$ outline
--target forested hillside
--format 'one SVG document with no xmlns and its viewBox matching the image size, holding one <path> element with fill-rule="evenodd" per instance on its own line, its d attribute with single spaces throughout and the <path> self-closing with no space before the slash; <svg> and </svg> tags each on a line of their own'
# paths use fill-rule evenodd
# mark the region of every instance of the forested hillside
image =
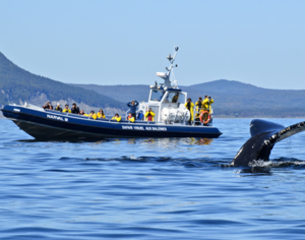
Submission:
<svg viewBox="0 0 305 240">
<path fill-rule="evenodd" d="M 117 111 L 122 112 L 127 110 L 126 103 L 134 99 L 141 101 L 148 101 L 149 85 L 116 85 L 110 86 L 78 84 L 66 84 L 33 74 L 20 68 L 10 61 L 0 52 L 0 107 L 9 103 L 23 104 L 25 102 L 31 103 L 37 105 L 42 105 L 46 100 L 51 100 L 54 105 L 57 102 L 71 104 L 73 101 L 82 106 L 85 110 L 101 108 L 107 109 L 110 115 Z M 305 90 L 277 90 L 260 88 L 252 85 L 236 81 L 219 80 L 188 86 L 179 86 L 182 90 L 187 92 L 195 103 L 199 96 L 209 95 L 213 97 L 215 101 L 213 105 L 215 117 L 305 117 Z M 161 79 L 156 79 L 159 83 Z"/>
<path fill-rule="evenodd" d="M 10 103 L 23 104 L 21 103 L 27 102 L 39 105 L 42 105 L 46 100 L 50 100 L 54 102 L 69 102 L 67 103 L 75 102 L 79 104 L 83 103 L 89 106 L 107 108 L 108 107 L 119 109 L 126 108 L 126 104 L 104 95 L 98 94 L 97 92 L 66 84 L 33 74 L 20 68 L 10 61 L 0 52 L 0 106 Z"/>
<path fill-rule="evenodd" d="M 149 85 L 111 85 L 107 86 L 107 85 L 85 84 L 72 84 L 70 85 L 81 87 L 88 90 L 92 90 L 97 92 L 98 93 L 103 94 L 107 96 L 111 96 L 116 100 L 124 102 L 128 102 L 135 99 L 139 101 L 148 101 L 149 87 Z"/>
<path fill-rule="evenodd" d="M 219 80 L 209 82 L 188 86 L 179 86 L 182 90 L 187 92 L 188 96 L 192 98 L 193 102 L 196 102 L 199 96 L 211 95 L 216 102 L 213 104 L 215 116 L 222 117 L 238 116 L 239 117 L 305 117 L 305 90 L 282 90 L 266 89 L 236 81 Z M 133 98 L 139 101 L 147 101 L 149 88 L 149 85 L 117 85 L 113 86 L 87 85 L 81 84 L 83 85 L 75 85 L 88 89 L 110 96 L 117 100 L 124 100 L 125 102 Z"/>
</svg>

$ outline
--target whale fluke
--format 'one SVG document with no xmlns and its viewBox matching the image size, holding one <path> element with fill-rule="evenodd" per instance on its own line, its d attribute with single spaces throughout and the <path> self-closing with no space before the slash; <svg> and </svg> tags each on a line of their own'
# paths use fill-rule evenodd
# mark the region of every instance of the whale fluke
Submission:
<svg viewBox="0 0 305 240">
<path fill-rule="evenodd" d="M 255 160 L 261 160 L 268 161 L 272 149 L 274 144 L 282 140 L 295 134 L 305 130 L 305 121 L 290 126 L 286 128 L 282 125 L 268 121 L 255 119 L 250 122 L 250 131 L 251 137 L 241 148 L 232 161 L 231 165 L 236 166 L 249 166 L 249 163 Z"/>
</svg>

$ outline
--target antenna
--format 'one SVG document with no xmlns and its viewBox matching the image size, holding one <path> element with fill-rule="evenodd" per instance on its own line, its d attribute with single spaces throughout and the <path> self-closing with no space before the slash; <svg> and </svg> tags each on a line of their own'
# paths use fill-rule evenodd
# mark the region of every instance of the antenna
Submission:
<svg viewBox="0 0 305 240">
<path fill-rule="evenodd" d="M 175 52 L 173 57 L 170 53 L 167 57 L 170 63 L 170 67 L 168 68 L 169 67 L 164 68 L 168 71 L 165 73 L 161 72 L 157 72 L 157 74 L 156 75 L 164 79 L 164 82 L 163 87 L 173 88 L 172 87 L 170 77 L 170 75 L 174 67 L 178 67 L 178 64 L 174 65 L 174 63 L 179 47 L 174 47 Z"/>
</svg>

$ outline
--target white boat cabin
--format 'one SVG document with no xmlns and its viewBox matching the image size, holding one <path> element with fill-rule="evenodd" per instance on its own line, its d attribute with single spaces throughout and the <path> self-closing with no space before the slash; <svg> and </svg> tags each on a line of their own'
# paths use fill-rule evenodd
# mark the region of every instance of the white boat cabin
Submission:
<svg viewBox="0 0 305 240">
<path fill-rule="evenodd" d="M 173 64 L 177 54 L 178 47 L 176 47 L 174 56 L 168 55 L 167 59 L 169 60 L 171 64 L 169 68 L 166 67 L 167 72 L 157 72 L 156 75 L 160 77 L 165 81 L 161 84 L 156 83 L 155 81 L 155 85 L 151 85 L 148 100 L 148 102 L 144 102 L 140 103 L 137 109 L 137 114 L 142 113 L 144 116 L 150 107 L 155 114 L 154 120 L 156 124 L 185 124 L 189 123 L 190 117 L 190 112 L 186 109 L 185 104 L 187 101 L 187 93 L 182 91 L 177 85 L 177 82 L 174 78 L 173 68 L 178 66 Z M 170 80 L 171 72 L 174 79 Z"/>
<path fill-rule="evenodd" d="M 164 79 L 164 83 L 158 85 L 157 81 L 154 85 L 150 86 L 150 90 L 148 100 L 148 102 L 139 103 L 138 112 L 142 111 L 144 115 L 150 107 L 155 114 L 155 122 L 164 124 L 165 123 L 183 123 L 189 119 L 190 114 L 188 110 L 186 110 L 184 105 L 187 99 L 187 93 L 182 91 L 178 88 L 176 80 L 170 80 L 170 76 L 173 71 L 173 68 L 178 66 L 173 64 L 179 47 L 176 47 L 174 56 L 172 57 L 170 53 L 167 58 L 171 64 L 169 68 L 166 68 L 167 72 L 157 72 L 156 75 Z M 176 85 L 172 86 L 172 81 Z"/>
<path fill-rule="evenodd" d="M 150 107 L 155 114 L 155 122 L 162 122 L 164 125 L 164 122 L 172 122 L 179 123 L 184 122 L 184 120 L 188 120 L 190 116 L 189 112 L 184 105 L 186 101 L 187 97 L 187 93 L 183 92 L 179 89 L 167 89 L 167 88 L 151 86 L 148 102 L 139 103 L 138 112 L 142 111 L 144 115 Z M 171 117 L 168 115 L 172 115 Z"/>
</svg>

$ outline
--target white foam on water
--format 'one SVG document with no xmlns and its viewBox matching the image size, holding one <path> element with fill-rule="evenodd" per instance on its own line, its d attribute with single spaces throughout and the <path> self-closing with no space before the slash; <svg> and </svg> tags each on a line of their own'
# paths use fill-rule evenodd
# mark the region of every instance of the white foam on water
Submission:
<svg viewBox="0 0 305 240">
<path fill-rule="evenodd" d="M 269 167 L 274 164 L 273 163 L 272 161 L 257 160 L 254 160 L 250 162 L 249 163 L 249 167 Z"/>
</svg>

